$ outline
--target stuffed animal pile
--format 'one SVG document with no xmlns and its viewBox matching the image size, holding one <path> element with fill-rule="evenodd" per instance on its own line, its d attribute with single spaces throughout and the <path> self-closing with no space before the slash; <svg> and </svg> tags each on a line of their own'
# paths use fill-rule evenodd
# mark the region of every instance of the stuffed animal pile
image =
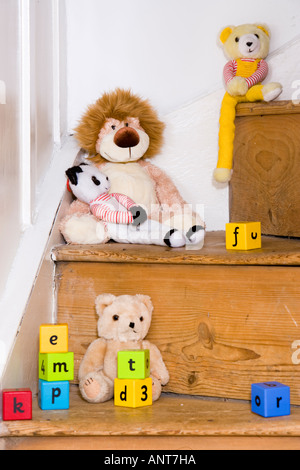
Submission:
<svg viewBox="0 0 300 470">
<path fill-rule="evenodd" d="M 156 113 L 148 102 L 126 90 L 118 89 L 112 92 L 104 94 L 95 104 L 89 107 L 76 130 L 76 137 L 82 149 L 86 151 L 89 161 L 109 178 L 111 185 L 110 192 L 123 194 L 133 200 L 139 206 L 144 207 L 150 220 L 158 221 L 171 228 L 184 233 L 186 244 L 203 244 L 204 234 L 204 222 L 198 214 L 193 212 L 189 204 L 184 201 L 174 184 L 166 174 L 156 166 L 145 160 L 157 154 L 161 148 L 163 141 L 164 124 L 159 120 Z M 71 205 L 68 213 L 61 225 L 61 231 L 67 243 L 80 244 L 94 244 L 103 243 L 103 222 L 92 215 L 89 204 L 77 198 Z"/>
<path fill-rule="evenodd" d="M 224 71 L 224 78 L 226 86 L 226 92 L 221 105 L 219 139 L 219 153 L 217 167 L 214 172 L 214 177 L 216 181 L 223 183 L 230 181 L 233 162 L 233 149 L 235 133 L 235 127 L 236 105 L 242 102 L 248 102 L 263 101 L 268 102 L 278 97 L 282 91 L 282 87 L 280 83 L 270 83 L 263 85 L 261 82 L 267 77 L 268 71 L 268 66 L 265 60 L 269 52 L 270 34 L 269 30 L 266 25 L 254 24 L 245 24 L 236 27 L 230 26 L 222 30 L 219 38 L 225 54 L 230 59 L 225 66 Z"/>
</svg>

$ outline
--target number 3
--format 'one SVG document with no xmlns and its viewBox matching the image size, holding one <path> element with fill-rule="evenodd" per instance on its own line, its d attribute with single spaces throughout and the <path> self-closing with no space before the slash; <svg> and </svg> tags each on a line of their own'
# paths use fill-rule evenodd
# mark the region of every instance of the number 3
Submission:
<svg viewBox="0 0 300 470">
<path fill-rule="evenodd" d="M 146 401 L 148 399 L 147 390 L 147 385 L 146 387 L 145 385 L 141 387 L 141 390 L 145 390 L 142 393 L 142 395 L 144 395 L 141 399 L 141 401 Z"/>
</svg>

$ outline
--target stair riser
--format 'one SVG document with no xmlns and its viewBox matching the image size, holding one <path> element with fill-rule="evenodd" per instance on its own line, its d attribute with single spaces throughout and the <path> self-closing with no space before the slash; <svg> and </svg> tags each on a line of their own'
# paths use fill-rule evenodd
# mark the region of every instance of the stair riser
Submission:
<svg viewBox="0 0 300 470">
<path fill-rule="evenodd" d="M 70 340 L 69 349 L 75 353 L 75 378 L 82 357 L 90 343 L 97 338 L 97 318 L 93 303 L 97 295 L 108 291 L 116 295 L 137 293 L 149 295 L 154 305 L 154 313 L 148 339 L 159 347 L 170 373 L 170 381 L 165 391 L 184 394 L 245 399 L 250 400 L 250 383 L 276 380 L 291 386 L 291 404 L 300 404 L 299 390 L 300 384 L 297 343 L 300 338 L 300 273 L 299 269 L 290 267 L 239 266 L 174 265 L 78 262 L 58 262 L 56 270 L 57 299 L 58 303 L 57 322 L 69 324 Z"/>
</svg>

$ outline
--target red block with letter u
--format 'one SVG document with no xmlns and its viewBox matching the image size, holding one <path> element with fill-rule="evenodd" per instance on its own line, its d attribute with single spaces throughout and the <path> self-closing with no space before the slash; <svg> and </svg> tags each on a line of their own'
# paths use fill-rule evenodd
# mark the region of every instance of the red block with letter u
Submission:
<svg viewBox="0 0 300 470">
<path fill-rule="evenodd" d="M 30 389 L 18 389 L 12 390 L 2 390 L 2 417 L 3 421 L 29 420 L 33 419 L 32 418 L 32 393 Z"/>
</svg>

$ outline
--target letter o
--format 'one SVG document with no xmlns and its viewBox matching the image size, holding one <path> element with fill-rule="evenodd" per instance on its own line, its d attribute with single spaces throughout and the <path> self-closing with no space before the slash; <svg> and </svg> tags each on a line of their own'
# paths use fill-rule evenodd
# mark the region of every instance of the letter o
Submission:
<svg viewBox="0 0 300 470">
<path fill-rule="evenodd" d="M 255 403 L 257 407 L 258 405 L 258 408 L 261 404 L 261 400 L 259 396 L 257 395 L 255 398 Z"/>
</svg>

